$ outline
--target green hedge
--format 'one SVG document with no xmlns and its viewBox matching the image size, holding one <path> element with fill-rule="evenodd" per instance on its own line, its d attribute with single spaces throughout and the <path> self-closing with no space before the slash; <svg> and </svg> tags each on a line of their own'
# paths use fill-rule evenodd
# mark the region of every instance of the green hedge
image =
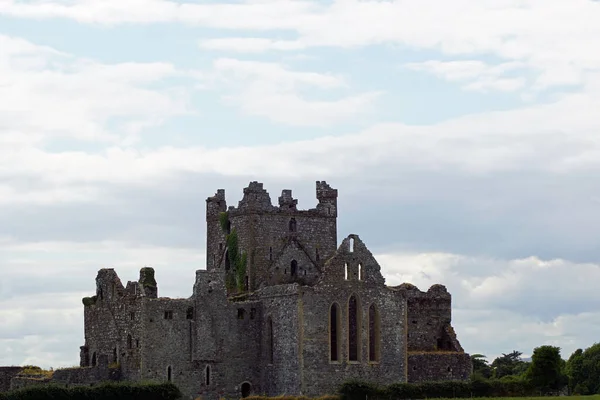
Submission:
<svg viewBox="0 0 600 400">
<path fill-rule="evenodd" d="M 369 383 L 355 380 L 344 383 L 339 389 L 339 393 L 342 400 L 363 400 L 367 398 L 371 400 L 423 399 L 430 398 L 459 398 L 482 397 L 524 397 L 538 394 L 527 381 L 520 379 L 504 379 L 502 380 L 475 380 L 463 382 L 458 381 L 440 382 L 431 382 L 415 384 L 405 383 L 398 383 L 383 387 Z"/>
<path fill-rule="evenodd" d="M 90 387 L 88 386 L 81 386 L 69 388 L 54 385 L 34 386 L 5 393 L 0 393 L 0 400 L 114 400 L 175 400 L 180 399 L 182 395 L 178 388 L 172 383 L 156 384 L 138 384 L 116 383 L 108 383 Z"/>
</svg>

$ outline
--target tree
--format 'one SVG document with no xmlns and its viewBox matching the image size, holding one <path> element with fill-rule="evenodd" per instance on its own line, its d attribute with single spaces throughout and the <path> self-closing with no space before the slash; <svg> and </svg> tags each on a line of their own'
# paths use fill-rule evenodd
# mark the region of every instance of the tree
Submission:
<svg viewBox="0 0 600 400">
<path fill-rule="evenodd" d="M 597 343 L 584 350 L 578 349 L 572 354 L 566 364 L 565 369 L 569 382 L 569 386 L 572 392 L 577 394 L 584 395 L 600 393 L 600 343 Z"/>
<path fill-rule="evenodd" d="M 555 391 L 562 389 L 567 382 L 564 372 L 565 361 L 560 357 L 560 347 L 545 345 L 534 349 L 531 363 L 525 374 L 525 378 L 530 381 L 533 386 L 537 389 L 544 392 Z"/>
<path fill-rule="evenodd" d="M 493 378 L 501 378 L 505 376 L 515 375 L 516 376 L 521 375 L 524 371 L 526 364 L 521 358 L 522 352 L 521 352 L 515 350 L 510 353 L 506 354 L 503 353 L 501 357 L 498 357 L 492 362 L 491 367 L 493 371 Z"/>
<path fill-rule="evenodd" d="M 473 371 L 474 375 L 479 375 L 484 378 L 489 379 L 492 375 L 492 370 L 486 359 L 487 357 L 481 354 L 472 354 L 471 358 L 473 366 Z"/>
</svg>

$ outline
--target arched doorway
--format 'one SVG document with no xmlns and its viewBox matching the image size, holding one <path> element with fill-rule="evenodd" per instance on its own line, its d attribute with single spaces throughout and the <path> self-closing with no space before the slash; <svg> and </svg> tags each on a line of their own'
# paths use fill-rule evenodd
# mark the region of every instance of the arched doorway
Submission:
<svg viewBox="0 0 600 400">
<path fill-rule="evenodd" d="M 246 398 L 247 397 L 251 394 L 252 388 L 251 384 L 248 382 L 243 382 L 241 386 L 241 394 L 242 398 Z"/>
</svg>

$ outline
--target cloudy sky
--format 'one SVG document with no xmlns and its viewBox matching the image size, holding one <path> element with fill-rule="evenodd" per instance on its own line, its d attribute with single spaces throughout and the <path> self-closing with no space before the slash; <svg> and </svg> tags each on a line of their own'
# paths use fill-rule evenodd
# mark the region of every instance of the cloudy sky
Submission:
<svg viewBox="0 0 600 400">
<path fill-rule="evenodd" d="M 139 267 L 153 265 L 162 296 L 189 297 L 196 269 L 204 268 L 205 198 L 225 187 L 229 204 L 236 204 L 249 180 L 263 181 L 274 202 L 282 189 L 293 189 L 302 209 L 315 205 L 314 181 L 326 180 L 340 191 L 339 237 L 357 232 L 380 260 L 388 284 L 413 283 L 424 289 L 439 281 L 453 293 L 453 322 L 466 352 L 496 356 L 516 349 L 528 355 L 536 345 L 560 345 L 566 358 L 577 347 L 588 347 L 600 338 L 600 188 L 598 184 L 600 165 L 600 2 L 589 0 L 287 0 L 189 1 L 157 0 L 0 0 L 0 365 L 29 364 L 58 367 L 76 365 L 83 340 L 82 297 L 93 294 L 97 269 L 114 266 L 124 282 L 137 279 Z"/>
</svg>

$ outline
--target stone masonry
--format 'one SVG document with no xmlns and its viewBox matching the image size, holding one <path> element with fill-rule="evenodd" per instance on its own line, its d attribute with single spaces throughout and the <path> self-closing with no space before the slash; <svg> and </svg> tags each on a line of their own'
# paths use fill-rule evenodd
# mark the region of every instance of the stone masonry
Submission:
<svg viewBox="0 0 600 400">
<path fill-rule="evenodd" d="M 160 298 L 153 268 L 142 268 L 138 281 L 123 284 L 113 269 L 101 269 L 96 278 L 96 295 L 84 299 L 85 344 L 80 349 L 81 367 L 93 370 L 108 362 L 119 369 L 119 379 L 133 381 L 171 381 L 178 385 L 187 398 L 245 397 L 251 394 L 277 395 L 286 394 L 313 396 L 334 393 L 338 385 L 349 379 L 356 378 L 382 384 L 439 380 L 467 380 L 472 372 L 470 357 L 464 352 L 451 325 L 451 296 L 443 285 L 433 285 L 426 293 L 407 283 L 394 287 L 386 286 L 378 263 L 358 235 L 349 235 L 337 244 L 337 191 L 324 182 L 316 183 L 317 206 L 308 210 L 299 210 L 290 190 L 284 190 L 275 206 L 261 183 L 250 182 L 237 206 L 227 207 L 224 189 L 206 200 L 207 241 L 206 246 L 206 269 L 197 271 L 192 295 L 186 299 Z"/>
</svg>

